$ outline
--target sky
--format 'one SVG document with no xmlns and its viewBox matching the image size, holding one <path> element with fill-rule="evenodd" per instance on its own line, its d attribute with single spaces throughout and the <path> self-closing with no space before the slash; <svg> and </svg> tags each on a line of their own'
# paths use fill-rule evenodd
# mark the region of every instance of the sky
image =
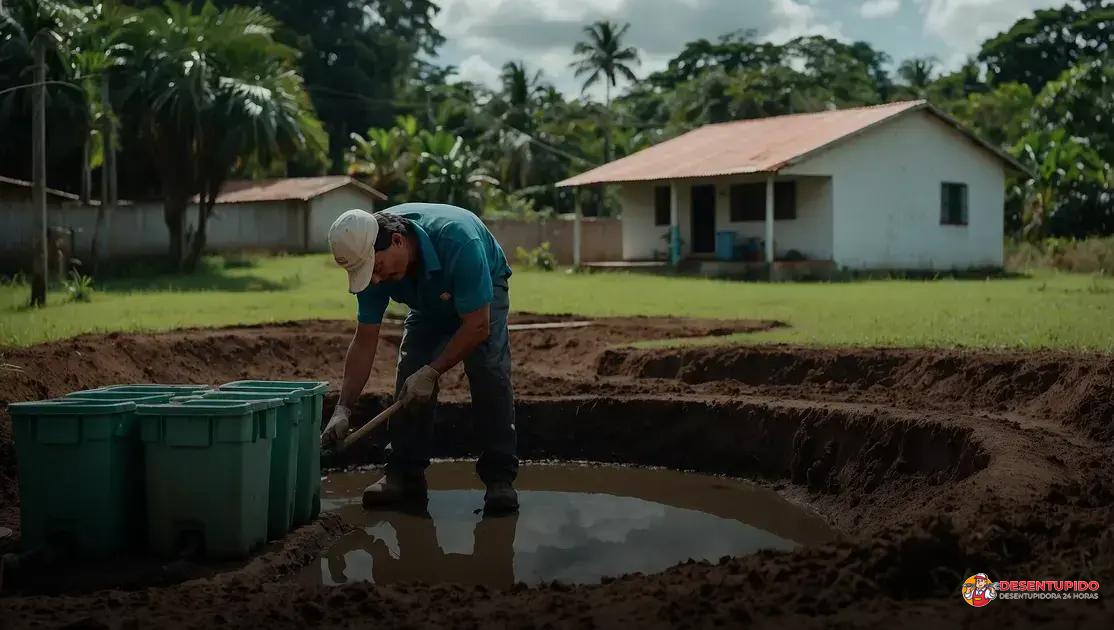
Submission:
<svg viewBox="0 0 1114 630">
<path fill-rule="evenodd" d="M 573 58 L 571 50 L 586 24 L 602 19 L 631 24 L 627 42 L 640 50 L 642 63 L 636 70 L 640 77 L 661 69 L 689 41 L 701 38 L 712 40 L 727 32 L 753 29 L 761 39 L 780 43 L 801 35 L 824 35 L 848 41 L 864 40 L 890 55 L 897 62 L 913 56 L 936 56 L 944 69 L 958 68 L 966 57 L 976 52 L 984 40 L 1004 30 L 1035 9 L 1062 6 L 1066 0 L 534 0 L 438 0 L 442 10 L 435 23 L 447 39 L 439 54 L 438 62 L 457 66 L 459 78 L 497 87 L 501 65 L 510 60 L 526 60 L 528 68 L 542 70 L 544 77 L 568 96 L 581 94 L 581 87 L 569 65 Z M 599 98 L 602 90 L 592 90 L 587 95 Z"/>
</svg>

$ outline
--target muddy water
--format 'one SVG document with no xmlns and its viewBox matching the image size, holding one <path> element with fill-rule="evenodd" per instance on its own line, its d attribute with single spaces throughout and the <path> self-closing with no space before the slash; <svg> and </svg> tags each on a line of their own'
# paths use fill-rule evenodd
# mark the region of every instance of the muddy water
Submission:
<svg viewBox="0 0 1114 630">
<path fill-rule="evenodd" d="M 521 506 L 518 515 L 485 518 L 478 513 L 484 494 L 471 462 L 436 462 L 427 473 L 430 491 L 426 508 L 401 511 L 365 510 L 361 505 L 361 490 L 380 476 L 380 471 L 332 474 L 324 483 L 323 510 L 336 512 L 357 528 L 328 549 L 318 563 L 311 563 L 300 579 L 320 585 L 336 585 L 356 581 L 380 583 L 422 581 L 427 583 L 452 582 L 504 588 L 521 581 L 530 584 L 554 580 L 592 584 L 602 577 L 634 572 L 653 573 L 687 559 L 715 560 L 725 555 L 742 555 L 762 549 L 789 549 L 826 540 L 833 534 L 820 518 L 788 502 L 771 490 L 736 480 L 662 470 L 607 466 L 534 464 L 523 466 L 517 483 Z"/>
</svg>

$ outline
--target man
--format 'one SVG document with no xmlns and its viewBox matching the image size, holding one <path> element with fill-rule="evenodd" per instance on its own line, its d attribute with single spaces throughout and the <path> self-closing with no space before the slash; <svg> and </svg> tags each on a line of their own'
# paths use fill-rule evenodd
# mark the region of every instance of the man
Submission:
<svg viewBox="0 0 1114 630">
<path fill-rule="evenodd" d="M 330 226 L 329 243 L 336 262 L 348 271 L 349 290 L 358 297 L 358 327 L 347 351 L 340 400 L 321 438 L 325 447 L 346 435 L 351 410 L 368 379 L 374 359 L 383 315 L 390 299 L 409 306 L 398 356 L 395 397 L 405 406 L 389 420 L 390 451 L 385 476 L 365 490 L 364 503 L 370 507 L 422 501 L 426 498 L 425 468 L 429 465 L 438 377 L 462 361 L 470 384 L 476 426 L 482 451 L 476 471 L 486 485 L 485 512 L 514 512 L 519 505 L 513 484 L 518 468 L 507 319 L 509 310 L 508 281 L 511 272 L 502 249 L 481 221 L 472 212 L 449 205 L 410 203 L 372 214 L 359 210 L 346 211 Z"/>
</svg>

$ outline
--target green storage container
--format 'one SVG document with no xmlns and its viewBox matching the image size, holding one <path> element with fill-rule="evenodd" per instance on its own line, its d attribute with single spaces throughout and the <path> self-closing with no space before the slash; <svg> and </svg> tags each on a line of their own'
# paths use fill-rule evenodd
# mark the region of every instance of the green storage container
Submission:
<svg viewBox="0 0 1114 630">
<path fill-rule="evenodd" d="M 136 411 L 145 452 L 146 488 L 149 546 L 164 557 L 177 555 L 195 546 L 209 558 L 241 558 L 266 541 L 270 458 L 271 443 L 276 431 L 277 408 L 283 403 L 279 400 L 225 401 L 203 399 L 172 404 L 138 405 Z"/>
<path fill-rule="evenodd" d="M 142 541 L 144 526 L 142 503 L 142 450 L 138 435 L 135 402 L 84 400 L 75 398 L 52 401 L 13 403 L 8 408 L 14 427 L 21 501 L 21 533 L 25 549 L 36 549 L 51 544 L 80 556 L 105 557 Z"/>
<path fill-rule="evenodd" d="M 295 506 L 294 525 L 300 525 L 312 521 L 320 512 L 320 442 L 321 420 L 324 395 L 328 387 L 328 383 L 323 381 L 279 381 L 244 380 L 223 384 L 219 389 L 233 391 L 253 391 L 297 388 L 302 394 L 303 407 L 302 422 L 299 426 L 300 442 L 298 449 L 298 462 L 297 485 L 295 493 Z"/>
<path fill-rule="evenodd" d="M 220 390 L 206 393 L 202 399 L 229 400 L 267 400 L 278 399 L 283 403 L 277 414 L 277 432 L 271 448 L 271 458 L 268 519 L 268 535 L 270 539 L 280 538 L 290 531 L 293 521 L 297 481 L 298 451 L 300 440 L 299 428 L 303 411 L 303 397 L 300 390 L 276 390 L 270 391 L 244 391 Z"/>
</svg>

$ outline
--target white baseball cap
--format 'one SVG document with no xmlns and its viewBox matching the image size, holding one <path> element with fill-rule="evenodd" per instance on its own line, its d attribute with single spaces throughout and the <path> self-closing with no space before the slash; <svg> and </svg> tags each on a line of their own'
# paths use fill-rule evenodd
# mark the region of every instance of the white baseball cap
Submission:
<svg viewBox="0 0 1114 630">
<path fill-rule="evenodd" d="M 349 291 L 354 294 L 362 291 L 370 284 L 374 269 L 374 246 L 378 233 L 378 223 L 372 214 L 360 209 L 353 209 L 345 212 L 339 216 L 329 229 L 328 239 L 335 261 L 347 271 L 349 278 Z"/>
</svg>

